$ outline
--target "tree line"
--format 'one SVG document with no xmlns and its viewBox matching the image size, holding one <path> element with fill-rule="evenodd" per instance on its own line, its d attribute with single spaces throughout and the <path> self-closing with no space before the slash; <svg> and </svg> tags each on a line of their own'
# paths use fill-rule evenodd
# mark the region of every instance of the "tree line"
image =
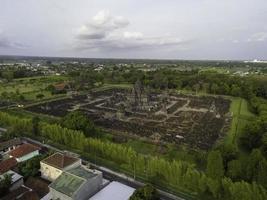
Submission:
<svg viewBox="0 0 267 200">
<path fill-rule="evenodd" d="M 37 127 L 39 131 L 36 131 L 36 125 L 33 124 L 33 119 L 29 118 L 24 119 L 19 117 L 14 116 L 0 111 L 0 119 L 1 125 L 8 126 L 13 130 L 9 133 L 13 136 L 33 136 L 41 138 L 45 138 L 59 144 L 67 146 L 73 149 L 91 153 L 106 160 L 115 162 L 118 165 L 122 165 L 132 171 L 133 176 L 141 176 L 145 178 L 147 182 L 158 185 L 166 186 L 172 189 L 180 191 L 187 191 L 195 195 L 199 199 L 221 199 L 238 200 L 242 199 L 247 200 L 263 200 L 267 199 L 267 192 L 264 187 L 253 182 L 251 184 L 242 180 L 234 182 L 229 178 L 225 177 L 220 166 L 222 159 L 218 161 L 216 153 L 210 156 L 211 163 L 216 161 L 220 164 L 215 164 L 208 166 L 207 173 L 197 170 L 195 166 L 186 162 L 177 160 L 173 161 L 168 161 L 159 157 L 142 155 L 136 152 L 131 148 L 119 144 L 115 144 L 110 142 L 88 137 L 85 137 L 84 132 L 65 128 L 58 124 L 50 124 L 43 122 L 39 122 Z"/>
</svg>

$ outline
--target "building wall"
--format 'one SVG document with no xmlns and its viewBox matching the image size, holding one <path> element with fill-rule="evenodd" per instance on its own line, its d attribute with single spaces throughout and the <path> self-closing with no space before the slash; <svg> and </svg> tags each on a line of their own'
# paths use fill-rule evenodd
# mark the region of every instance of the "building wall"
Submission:
<svg viewBox="0 0 267 200">
<path fill-rule="evenodd" d="M 46 179 L 52 182 L 53 181 L 59 177 L 62 173 L 62 170 L 59 169 L 52 166 L 46 164 L 42 162 L 40 162 L 40 166 L 41 174 L 42 178 Z"/>
<path fill-rule="evenodd" d="M 50 192 L 52 199 L 53 200 L 72 200 L 74 199 L 64 194 L 57 191 L 52 188 L 49 187 Z"/>
<path fill-rule="evenodd" d="M 73 197 L 74 200 L 87 200 L 95 194 L 100 190 L 102 189 L 102 184 L 103 180 L 102 178 L 102 174 L 98 174 L 96 177 L 89 179 L 86 183 L 81 186 L 78 191 L 77 190 Z"/>
<path fill-rule="evenodd" d="M 59 177 L 62 173 L 63 171 L 75 168 L 81 165 L 81 160 L 78 160 L 78 161 L 74 163 L 71 165 L 70 165 L 62 170 L 52 166 L 45 163 L 41 162 L 40 163 L 41 176 L 45 179 L 46 179 L 52 182 L 53 181 Z"/>
<path fill-rule="evenodd" d="M 81 159 L 79 159 L 79 160 L 72 164 L 64 168 L 65 171 L 68 170 L 75 168 L 81 165 Z"/>
<path fill-rule="evenodd" d="M 39 150 L 37 150 L 35 151 L 30 153 L 22 157 L 18 158 L 16 158 L 17 162 L 23 162 L 28 160 L 38 155 L 39 155 Z"/>
</svg>

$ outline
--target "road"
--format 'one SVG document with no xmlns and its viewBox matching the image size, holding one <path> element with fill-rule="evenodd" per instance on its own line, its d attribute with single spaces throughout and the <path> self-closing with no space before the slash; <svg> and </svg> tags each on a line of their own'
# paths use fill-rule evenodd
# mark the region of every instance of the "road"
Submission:
<svg viewBox="0 0 267 200">
<path fill-rule="evenodd" d="M 103 173 L 103 177 L 108 180 L 113 181 L 117 181 L 134 188 L 137 188 L 144 185 L 145 184 L 132 178 L 124 174 L 120 173 L 114 171 L 109 169 L 102 166 L 96 165 L 86 160 L 82 160 L 82 163 L 86 165 L 89 164 L 91 167 L 100 171 Z M 30 138 L 23 137 L 22 140 L 29 143 L 32 143 L 45 147 L 54 151 L 62 152 L 63 154 L 63 151 L 50 145 L 42 143 L 36 140 L 34 140 Z M 160 198 L 163 200 L 186 200 L 182 198 L 161 190 L 158 190 L 160 195 Z"/>
</svg>

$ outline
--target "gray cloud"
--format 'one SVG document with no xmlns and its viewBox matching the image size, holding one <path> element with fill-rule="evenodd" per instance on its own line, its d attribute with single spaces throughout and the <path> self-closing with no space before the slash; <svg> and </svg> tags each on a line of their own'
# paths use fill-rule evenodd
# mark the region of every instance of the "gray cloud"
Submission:
<svg viewBox="0 0 267 200">
<path fill-rule="evenodd" d="M 10 40 L 0 29 L 0 48 L 4 49 L 8 48 L 12 48 L 10 49 L 15 48 L 19 49 L 21 48 L 25 48 L 28 46 L 15 41 L 10 41 Z"/>
<path fill-rule="evenodd" d="M 94 50 L 104 51 L 128 49 L 128 50 L 135 49 L 146 49 L 159 47 L 172 46 L 177 46 L 183 44 L 185 44 L 189 41 L 184 41 L 178 38 L 170 36 L 150 37 L 145 37 L 143 33 L 134 31 L 127 31 L 125 30 L 130 23 L 127 19 L 121 16 L 115 16 L 111 15 L 109 11 L 103 10 L 97 13 L 86 25 L 82 25 L 78 31 L 78 33 L 76 36 L 75 49 L 80 50 Z"/>
<path fill-rule="evenodd" d="M 103 33 L 99 32 L 97 33 L 90 33 L 80 34 L 76 37 L 79 39 L 83 40 L 100 39 L 105 38 L 105 36 L 106 34 L 102 32 Z"/>
<path fill-rule="evenodd" d="M 267 41 L 267 32 L 257 32 L 259 33 L 255 33 L 250 36 L 252 37 L 249 37 L 247 41 L 250 42 L 262 42 Z"/>
<path fill-rule="evenodd" d="M 267 0 L 199 0 L 160 1 L 146 0 L 139 1 L 129 0 L 68 0 L 60 1 L 56 0 L 42 1 L 30 0 L 20 1 L 1 0 L 0 30 L 4 30 L 5 34 L 0 34 L 0 54 L 12 54 L 58 56 L 100 57 L 143 58 L 214 59 L 267 59 L 266 51 L 267 47 L 267 24 Z"/>
</svg>

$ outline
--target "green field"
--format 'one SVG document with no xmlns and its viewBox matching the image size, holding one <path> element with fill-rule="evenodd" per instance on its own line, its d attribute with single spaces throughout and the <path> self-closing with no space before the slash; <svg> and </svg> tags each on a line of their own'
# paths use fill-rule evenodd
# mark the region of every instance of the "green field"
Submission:
<svg viewBox="0 0 267 200">
<path fill-rule="evenodd" d="M 43 99 L 49 99 L 59 96 L 57 95 L 52 95 L 51 92 L 45 90 L 50 84 L 61 83 L 59 82 L 67 81 L 69 77 L 63 76 L 40 76 L 36 77 L 24 78 L 19 79 L 15 79 L 11 82 L 5 83 L 0 83 L 0 95 L 7 92 L 9 97 L 15 94 L 23 95 L 25 101 L 34 101 L 38 100 L 35 95 L 42 94 L 44 95 Z M 14 101 L 15 100 L 11 98 L 11 102 L 12 100 Z"/>
<path fill-rule="evenodd" d="M 227 144 L 236 144 L 236 139 L 238 135 L 242 130 L 245 126 L 247 122 L 248 122 L 256 116 L 254 114 L 250 112 L 248 102 L 244 99 L 237 97 L 233 97 L 231 98 L 232 102 L 230 107 L 230 111 L 232 115 L 232 121 L 229 133 L 225 139 Z"/>
</svg>

